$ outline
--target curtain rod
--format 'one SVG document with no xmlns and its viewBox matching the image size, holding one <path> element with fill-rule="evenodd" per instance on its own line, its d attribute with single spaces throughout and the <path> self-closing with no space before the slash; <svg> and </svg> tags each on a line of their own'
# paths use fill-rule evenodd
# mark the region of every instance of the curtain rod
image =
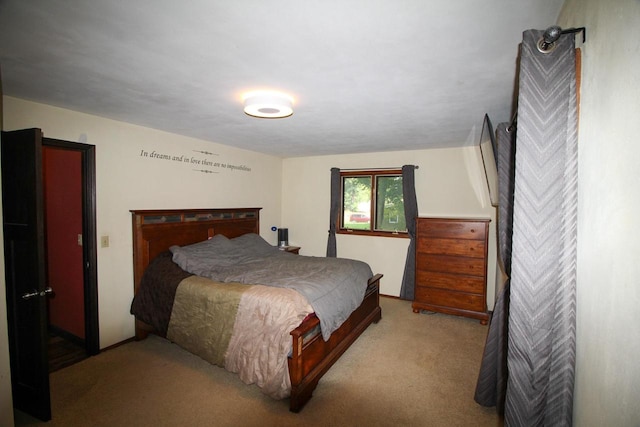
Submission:
<svg viewBox="0 0 640 427">
<path fill-rule="evenodd" d="M 347 169 L 339 168 L 340 171 L 348 171 L 346 172 L 353 171 L 377 171 L 394 170 L 398 170 L 403 168 L 401 167 L 387 167 L 385 168 L 357 168 Z M 419 169 L 419 166 L 415 165 L 414 166 L 415 169 Z"/>
<path fill-rule="evenodd" d="M 537 44 L 537 47 L 540 52 L 546 54 L 551 52 L 555 49 L 556 45 L 556 41 L 563 35 L 568 34 L 574 34 L 582 32 L 582 43 L 584 44 L 586 41 L 586 27 L 572 28 L 562 30 L 562 28 L 558 26 L 554 25 L 546 29 Z"/>
</svg>

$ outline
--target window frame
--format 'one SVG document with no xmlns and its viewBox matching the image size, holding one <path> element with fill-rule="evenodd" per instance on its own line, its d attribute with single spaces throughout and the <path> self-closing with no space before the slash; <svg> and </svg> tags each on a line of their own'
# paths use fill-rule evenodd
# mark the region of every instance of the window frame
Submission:
<svg viewBox="0 0 640 427">
<path fill-rule="evenodd" d="M 336 220 L 336 233 L 341 234 L 388 237 L 399 238 L 409 238 L 408 231 L 397 231 L 375 230 L 375 225 L 377 210 L 377 202 L 376 198 L 377 194 L 377 176 L 398 176 L 402 178 L 402 169 L 363 169 L 361 170 L 340 170 L 340 206 L 338 218 Z M 371 177 L 371 189 L 370 210 L 369 214 L 370 220 L 370 230 L 344 228 L 344 177 Z"/>
</svg>

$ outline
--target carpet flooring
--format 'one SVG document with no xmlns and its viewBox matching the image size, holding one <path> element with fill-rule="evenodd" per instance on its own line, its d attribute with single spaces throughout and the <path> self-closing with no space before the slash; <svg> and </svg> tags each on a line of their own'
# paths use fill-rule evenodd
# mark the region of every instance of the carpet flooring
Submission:
<svg viewBox="0 0 640 427">
<path fill-rule="evenodd" d="M 383 319 L 377 324 L 372 324 L 321 380 L 310 401 L 298 415 L 288 411 L 288 400 L 276 401 L 261 393 L 257 387 L 243 384 L 237 376 L 210 364 L 163 339 L 153 336 L 143 341 L 127 343 L 50 374 L 53 418 L 46 426 L 500 426 L 501 422 L 494 409 L 479 406 L 472 400 L 488 327 L 474 320 L 439 314 L 414 314 L 409 302 L 381 297 Z M 16 425 L 46 425 L 17 413 Z"/>
</svg>

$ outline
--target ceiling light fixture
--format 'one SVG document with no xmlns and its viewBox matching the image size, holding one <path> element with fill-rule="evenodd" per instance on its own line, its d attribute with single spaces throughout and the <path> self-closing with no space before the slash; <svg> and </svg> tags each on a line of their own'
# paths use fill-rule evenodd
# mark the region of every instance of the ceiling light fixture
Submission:
<svg viewBox="0 0 640 427">
<path fill-rule="evenodd" d="M 251 92 L 243 96 L 244 104 L 244 112 L 250 116 L 262 118 L 284 118 L 292 115 L 293 111 L 292 107 L 293 101 L 291 97 L 282 93 L 267 91 L 262 91 L 258 92 Z"/>
</svg>

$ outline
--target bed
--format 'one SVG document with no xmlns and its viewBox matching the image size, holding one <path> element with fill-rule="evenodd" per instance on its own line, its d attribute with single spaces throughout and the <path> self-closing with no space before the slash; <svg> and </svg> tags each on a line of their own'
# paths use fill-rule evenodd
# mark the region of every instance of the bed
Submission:
<svg viewBox="0 0 640 427">
<path fill-rule="evenodd" d="M 172 257 L 169 250 L 177 251 L 181 248 L 207 241 L 223 241 L 230 238 L 233 242 L 259 234 L 259 208 L 234 208 L 228 209 L 136 210 L 132 210 L 133 238 L 134 289 L 137 298 L 145 276 L 145 292 L 149 292 L 147 288 L 155 286 L 155 282 L 151 281 L 149 271 L 153 265 L 163 258 Z M 286 334 L 287 352 L 285 367 L 290 385 L 290 410 L 298 413 L 310 398 L 320 379 L 347 349 L 371 323 L 376 323 L 382 318 L 379 302 L 379 284 L 382 274 L 371 275 L 363 285 L 364 295 L 360 304 L 328 335 L 322 332 L 320 314 L 312 310 Z M 136 314 L 135 333 L 138 340 L 146 338 L 150 332 L 167 338 L 167 331 L 152 321 L 145 322 Z M 322 312 L 323 325 L 328 324 Z M 282 254 L 294 257 L 302 257 L 294 254 Z M 162 270 L 157 276 L 166 276 Z"/>
</svg>

